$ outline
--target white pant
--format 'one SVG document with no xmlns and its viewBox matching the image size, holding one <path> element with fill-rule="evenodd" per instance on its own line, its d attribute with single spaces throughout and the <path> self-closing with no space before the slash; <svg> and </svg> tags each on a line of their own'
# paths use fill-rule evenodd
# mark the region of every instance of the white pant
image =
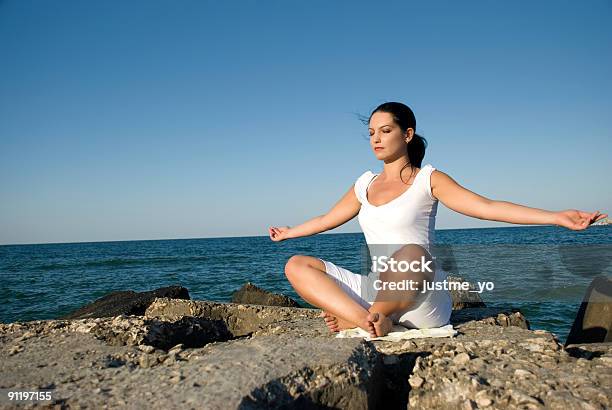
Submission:
<svg viewBox="0 0 612 410">
<path fill-rule="evenodd" d="M 433 289 L 429 289 L 425 293 L 417 306 L 406 311 L 396 312 L 390 316 L 393 322 L 409 328 L 430 328 L 443 326 L 449 323 L 452 310 L 452 299 L 448 290 L 444 289 L 439 290 Z M 371 277 L 354 273 L 331 262 L 319 258 L 325 265 L 327 274 L 333 277 L 336 281 L 348 295 L 366 309 L 369 309 L 375 299 L 375 295 L 371 294 L 365 295 L 363 294 L 374 287 L 366 281 L 371 280 Z M 434 282 L 441 281 L 445 279 L 448 273 L 439 268 L 435 272 Z M 366 290 L 362 290 L 362 286 L 365 282 L 368 285 Z"/>
</svg>

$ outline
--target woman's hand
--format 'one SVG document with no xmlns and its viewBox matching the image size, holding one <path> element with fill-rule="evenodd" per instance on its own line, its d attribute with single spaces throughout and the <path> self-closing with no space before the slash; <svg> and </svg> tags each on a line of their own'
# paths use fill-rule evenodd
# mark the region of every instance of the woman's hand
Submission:
<svg viewBox="0 0 612 410">
<path fill-rule="evenodd" d="M 289 238 L 288 235 L 290 228 L 289 226 L 285 226 L 281 227 L 269 227 L 269 231 L 270 239 L 273 241 L 278 242 Z"/>
<path fill-rule="evenodd" d="M 607 213 L 602 215 L 598 210 L 592 213 L 576 210 L 567 210 L 563 211 L 559 211 L 555 213 L 555 224 L 573 230 L 581 230 L 585 229 L 594 222 L 607 217 Z"/>
</svg>

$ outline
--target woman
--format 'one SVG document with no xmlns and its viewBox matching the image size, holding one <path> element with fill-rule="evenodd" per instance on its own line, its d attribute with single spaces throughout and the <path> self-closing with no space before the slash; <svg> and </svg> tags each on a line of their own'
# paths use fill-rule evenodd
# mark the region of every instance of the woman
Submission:
<svg viewBox="0 0 612 410">
<path fill-rule="evenodd" d="M 445 279 L 446 273 L 433 263 L 434 269 L 422 269 L 432 261 L 429 244 L 433 242 L 438 201 L 456 212 L 479 219 L 521 224 L 541 224 L 562 226 L 572 230 L 583 230 L 592 223 L 606 217 L 598 211 L 590 213 L 576 210 L 552 211 L 528 207 L 505 201 L 490 200 L 459 185 L 450 176 L 428 164 L 421 167 L 427 141 L 416 133 L 416 119 L 411 109 L 402 103 L 388 102 L 377 107 L 369 117 L 370 144 L 376 158 L 383 161 L 383 173 L 364 172 L 341 199 L 327 214 L 316 217 L 298 226 L 269 227 L 271 241 L 277 241 L 316 234 L 338 227 L 357 216 L 371 254 L 393 258 L 397 261 L 395 267 L 372 271 L 367 275 L 359 275 L 325 260 L 311 256 L 293 255 L 285 265 L 286 276 L 298 294 L 309 303 L 323 309 L 322 316 L 333 333 L 346 328 L 361 327 L 373 337 L 387 335 L 395 322 L 411 328 L 437 327 L 447 324 L 450 318 L 452 303 L 448 290 L 436 290 L 426 285 Z M 394 282 L 398 283 L 402 280 L 411 280 L 415 288 L 399 290 L 381 287 L 382 283 Z M 399 270 L 400 261 L 406 261 L 410 269 Z M 420 261 L 420 268 L 409 262 Z"/>
</svg>

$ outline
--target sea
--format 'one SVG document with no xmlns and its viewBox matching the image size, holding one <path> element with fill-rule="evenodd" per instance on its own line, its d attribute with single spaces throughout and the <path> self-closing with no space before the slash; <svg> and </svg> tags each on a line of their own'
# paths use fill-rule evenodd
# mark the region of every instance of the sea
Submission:
<svg viewBox="0 0 612 410">
<path fill-rule="evenodd" d="M 144 291 L 177 284 L 188 289 L 191 299 L 230 302 L 233 293 L 248 281 L 269 291 L 285 294 L 295 299 L 305 307 L 312 307 L 297 295 L 285 277 L 284 265 L 295 254 L 316 256 L 357 273 L 363 273 L 367 262 L 364 258 L 365 237 L 360 233 L 322 234 L 276 242 L 267 236 L 67 243 L 0 246 L 0 276 L 2 283 L 0 294 L 0 321 L 4 323 L 57 318 L 113 291 L 123 290 Z M 612 226 L 592 226 L 579 232 L 556 226 L 513 226 L 500 228 L 448 229 L 437 230 L 432 252 L 445 271 L 471 282 L 478 294 L 487 306 L 521 310 L 528 320 L 531 328 L 549 330 L 564 342 L 591 281 L 598 275 L 612 277 Z"/>
</svg>

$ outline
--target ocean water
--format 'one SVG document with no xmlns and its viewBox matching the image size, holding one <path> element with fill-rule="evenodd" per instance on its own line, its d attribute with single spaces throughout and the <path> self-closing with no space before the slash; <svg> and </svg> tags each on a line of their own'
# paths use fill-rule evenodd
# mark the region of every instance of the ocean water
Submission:
<svg viewBox="0 0 612 410">
<path fill-rule="evenodd" d="M 366 243 L 362 233 L 324 234 L 273 243 L 267 236 L 253 237 L 131 241 L 0 246 L 0 276 L 2 283 L 0 294 L 0 321 L 7 322 L 57 318 L 112 291 L 121 290 L 145 291 L 165 286 L 180 285 L 187 288 L 193 300 L 230 301 L 232 292 L 248 281 L 271 291 L 285 294 L 308 306 L 293 290 L 284 275 L 284 266 L 289 257 L 296 254 L 316 256 L 356 272 L 363 272 L 364 261 L 361 251 Z M 612 229 L 608 226 L 593 226 L 580 232 L 553 226 L 529 226 L 500 228 L 437 230 L 434 251 L 444 270 L 473 282 L 492 283 L 493 289 L 483 289 L 481 297 L 487 305 L 521 309 L 534 329 L 544 329 L 554 333 L 564 342 L 589 283 L 597 275 L 612 276 Z"/>
</svg>

